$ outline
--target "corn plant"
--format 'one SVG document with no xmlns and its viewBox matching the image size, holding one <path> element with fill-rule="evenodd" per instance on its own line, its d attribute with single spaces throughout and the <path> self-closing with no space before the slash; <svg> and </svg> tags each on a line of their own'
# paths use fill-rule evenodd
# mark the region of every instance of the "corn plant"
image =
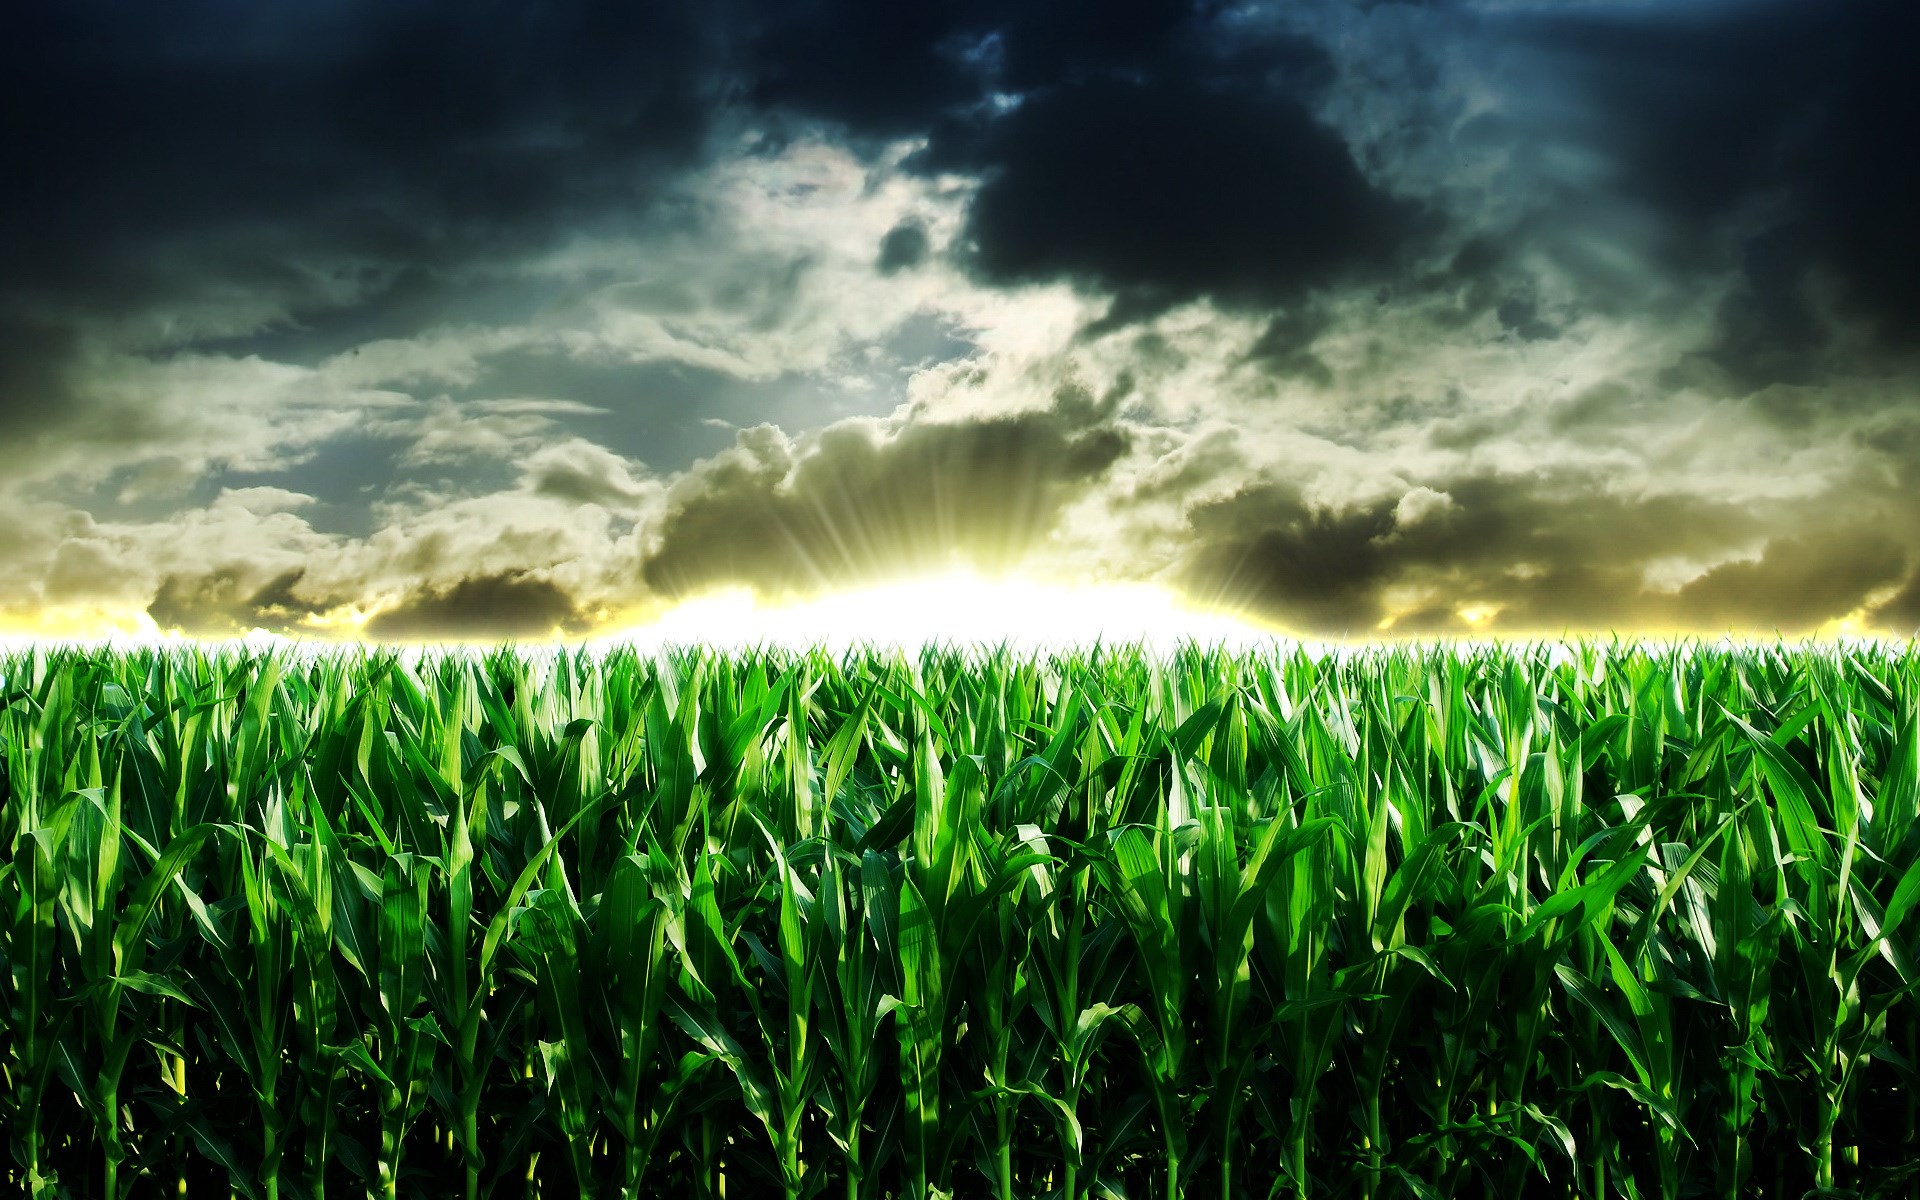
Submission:
<svg viewBox="0 0 1920 1200">
<path fill-rule="evenodd" d="M 167 1195 L 664 1196 L 1324 1197 L 1910 1195 L 1920 1126 L 1920 660 L 1907 647 L 1584 643 L 1479 648 L 1385 646 L 1340 651 L 1099 648 L 1028 656 L 997 650 L 602 653 L 25 649 L 0 657 L 0 1067 L 10 1192 L 38 1198 Z"/>
</svg>

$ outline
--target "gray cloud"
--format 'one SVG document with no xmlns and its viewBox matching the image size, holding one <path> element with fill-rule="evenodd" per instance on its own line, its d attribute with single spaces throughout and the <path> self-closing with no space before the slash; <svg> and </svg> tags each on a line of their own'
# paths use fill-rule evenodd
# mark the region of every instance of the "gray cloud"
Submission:
<svg viewBox="0 0 1920 1200">
<path fill-rule="evenodd" d="M 1581 478 L 1483 475 L 1439 480 L 1392 500 L 1337 508 L 1310 504 L 1288 484 L 1264 482 L 1190 510 L 1192 548 L 1180 569 L 1181 582 L 1193 593 L 1245 608 L 1289 629 L 1319 634 L 1460 633 L 1492 628 L 1538 633 L 1618 628 L 1725 632 L 1806 632 L 1874 606 L 1876 597 L 1916 565 L 1909 540 L 1874 523 L 1869 513 L 1847 521 L 1823 503 L 1794 517 L 1694 495 L 1610 495 Z M 1702 562 L 1703 570 L 1677 587 L 1662 585 L 1654 569 L 1674 560 Z M 1763 543 L 1758 559 L 1739 557 L 1738 547 L 1758 537 Z M 1782 526 L 1803 531 L 1767 536 Z"/>
<path fill-rule="evenodd" d="M 1817 536 L 1796 536 L 1771 539 L 1758 560 L 1736 562 L 1717 567 L 1683 587 L 1673 599 L 1678 616 L 1687 623 L 1716 628 L 1753 622 L 1758 609 L 1782 629 L 1800 631 L 1860 608 L 1875 590 L 1899 581 L 1913 558 L 1902 541 L 1877 528 L 1845 528 Z"/>
<path fill-rule="evenodd" d="M 365 632 L 372 637 L 399 640 L 487 640 L 503 638 L 539 638 L 584 632 L 588 623 L 566 590 L 549 580 L 517 572 L 467 578 L 443 589 L 423 589 L 370 619 Z"/>
<path fill-rule="evenodd" d="M 905 220 L 891 228 L 882 239 L 876 265 L 881 273 L 888 274 L 915 267 L 925 260 L 929 247 L 928 235 L 923 225 L 917 221 Z"/>
<path fill-rule="evenodd" d="M 615 511 L 631 511 L 656 490 L 634 476 L 630 464 L 592 442 L 576 441 L 544 448 L 533 455 L 526 464 L 526 486 L 534 495 L 584 505 L 596 505 Z"/>
<path fill-rule="evenodd" d="M 298 594 L 303 572 L 298 568 L 278 574 L 264 584 L 249 583 L 242 568 L 226 568 L 207 573 L 168 575 L 145 610 L 161 629 L 181 631 L 190 635 L 218 637 L 242 634 L 258 628 L 283 633 L 296 632 L 302 619 L 322 610 L 322 606 Z"/>
</svg>

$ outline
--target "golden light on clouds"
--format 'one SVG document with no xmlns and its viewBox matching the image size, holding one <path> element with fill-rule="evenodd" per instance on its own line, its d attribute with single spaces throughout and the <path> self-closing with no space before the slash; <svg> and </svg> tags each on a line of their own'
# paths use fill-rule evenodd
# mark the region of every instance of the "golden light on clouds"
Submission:
<svg viewBox="0 0 1920 1200">
<path fill-rule="evenodd" d="M 70 642 L 136 643 L 162 640 L 163 632 L 144 611 L 129 608 L 85 606 L 81 607 L 52 607 L 30 615 L 12 613 L 0 627 L 0 648 L 39 641 Z"/>
<path fill-rule="evenodd" d="M 1008 646 L 1019 649 L 1137 643 L 1163 649 L 1183 641 L 1244 646 L 1272 638 L 1278 632 L 1240 614 L 1195 603 L 1172 589 L 1153 583 L 1072 583 L 990 577 L 961 572 L 787 599 L 767 598 L 745 587 L 719 589 L 675 603 L 640 620 L 613 619 L 586 637 L 563 637 L 560 631 L 517 639 L 526 644 L 573 642 L 606 649 L 624 643 L 643 648 L 698 644 L 724 648 L 821 646 L 837 651 L 859 646 L 914 647 L 929 644 Z M 117 644 L 171 644 L 195 640 L 161 628 L 145 613 L 100 611 L 53 616 L 32 626 L 0 630 L 0 644 L 35 640 Z M 387 640 L 365 634 L 369 613 L 343 610 L 312 616 L 294 638 L 255 628 L 238 636 L 249 642 L 361 643 Z M 403 641 L 458 643 L 465 639 L 408 638 Z"/>
</svg>

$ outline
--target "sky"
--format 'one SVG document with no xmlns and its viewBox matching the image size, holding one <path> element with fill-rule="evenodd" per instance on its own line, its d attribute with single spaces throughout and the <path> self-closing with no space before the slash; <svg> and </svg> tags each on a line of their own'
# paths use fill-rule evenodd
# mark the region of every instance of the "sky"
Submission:
<svg viewBox="0 0 1920 1200">
<path fill-rule="evenodd" d="M 1324 639 L 1581 633 L 1910 634 L 1920 622 L 1920 102 L 1911 67 L 1920 7 L 1900 0 L 1312 0 L 1243 4 L 1149 0 L 627 0 L 185 0 L 171 5 L 72 0 L 9 12 L 0 72 L 0 631 L 57 637 L 106 630 L 399 639 L 600 636 L 717 592 L 799 602 L 956 574 L 1070 587 L 1142 585 Z"/>
</svg>

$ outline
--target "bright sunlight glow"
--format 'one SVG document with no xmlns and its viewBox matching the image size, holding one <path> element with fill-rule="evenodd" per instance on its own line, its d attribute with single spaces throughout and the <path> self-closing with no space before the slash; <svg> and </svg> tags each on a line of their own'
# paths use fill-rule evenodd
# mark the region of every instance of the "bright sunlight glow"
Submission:
<svg viewBox="0 0 1920 1200">
<path fill-rule="evenodd" d="M 1240 649 L 1269 641 L 1275 633 L 1230 612 L 1202 608 L 1166 588 L 1148 583 L 1054 583 L 955 574 L 840 591 L 813 598 L 781 601 L 759 597 L 747 588 L 726 589 L 680 602 L 644 620 L 607 626 L 586 641 L 587 647 L 607 651 L 623 644 L 650 651 L 673 645 L 735 650 L 758 646 L 821 647 L 837 652 L 860 646 L 916 648 L 930 643 L 964 647 L 1005 645 L 1015 650 L 1130 644 L 1161 652 L 1185 641 Z M 29 629 L 0 631 L 0 649 L 54 642 L 121 646 L 190 644 L 197 639 L 160 630 L 143 612 L 116 621 L 91 613 Z M 323 648 L 368 640 L 358 636 L 367 614 L 355 612 L 313 627 L 307 636 L 290 638 L 259 630 L 216 641 Z M 524 648 L 560 644 L 556 635 L 512 638 Z"/>
<path fill-rule="evenodd" d="M 1076 645 L 1137 643 L 1162 650 L 1184 640 L 1238 647 L 1269 640 L 1272 634 L 1241 618 L 1195 608 L 1167 589 L 1147 583 L 1059 584 L 953 575 L 844 591 L 810 600 L 780 604 L 761 601 L 747 589 L 728 590 L 681 603 L 656 620 L 595 640 L 599 644 L 628 643 L 643 647 L 699 644 L 731 649 L 758 645 L 821 646 L 837 652 L 860 645 L 914 647 L 931 643 L 1035 649 Z"/>
</svg>

